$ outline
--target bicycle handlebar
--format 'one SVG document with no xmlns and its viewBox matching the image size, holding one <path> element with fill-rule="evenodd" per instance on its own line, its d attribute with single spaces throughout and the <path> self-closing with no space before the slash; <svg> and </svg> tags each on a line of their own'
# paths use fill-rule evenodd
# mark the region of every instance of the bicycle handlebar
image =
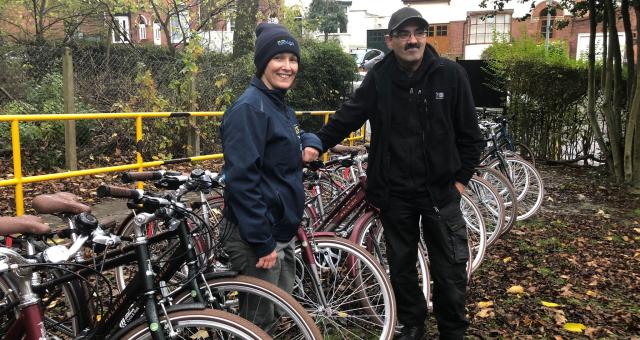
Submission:
<svg viewBox="0 0 640 340">
<path fill-rule="evenodd" d="M 97 192 L 98 197 L 106 197 L 121 198 L 137 200 L 143 197 L 144 193 L 142 190 L 134 189 L 105 185 L 102 185 L 98 187 Z"/>
</svg>

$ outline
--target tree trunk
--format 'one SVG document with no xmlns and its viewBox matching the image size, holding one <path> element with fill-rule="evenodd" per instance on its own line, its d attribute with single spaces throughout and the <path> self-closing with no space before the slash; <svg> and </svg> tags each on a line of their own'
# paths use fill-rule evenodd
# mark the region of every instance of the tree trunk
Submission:
<svg viewBox="0 0 640 340">
<path fill-rule="evenodd" d="M 159 5 L 154 1 L 150 1 L 151 6 L 153 10 L 155 16 L 160 25 L 162 31 L 163 31 L 167 44 L 167 46 L 171 54 L 171 55 L 175 55 L 176 51 L 175 47 L 171 40 L 171 33 L 169 27 L 170 20 L 171 16 L 166 14 L 163 21 L 163 17 L 160 12 Z"/>
<path fill-rule="evenodd" d="M 598 145 L 602 153 L 608 158 L 611 153 L 606 143 L 601 129 L 599 125 L 595 109 L 596 101 L 596 91 L 595 62 L 595 47 L 596 39 L 597 21 L 596 8 L 595 4 L 596 0 L 589 0 L 589 10 L 590 14 L 589 18 L 590 24 L 590 33 L 588 59 L 588 104 L 587 109 L 588 117 L 591 128 L 593 131 Z"/>
<path fill-rule="evenodd" d="M 605 5 L 605 10 L 609 23 L 608 27 L 610 51 L 607 56 L 606 61 L 607 69 L 605 79 L 604 100 L 603 107 L 611 151 L 612 166 L 611 169 L 616 181 L 620 182 L 623 178 L 623 161 L 619 111 L 619 94 L 616 87 L 617 83 L 617 68 L 614 62 L 617 53 L 619 56 L 619 48 L 617 32 L 615 28 L 615 10 L 612 3 L 613 0 L 606 0 Z M 616 48 L 618 49 L 616 54 Z"/>
<path fill-rule="evenodd" d="M 235 29 L 233 39 L 233 57 L 239 57 L 251 53 L 254 49 L 256 21 L 256 17 L 258 12 L 259 0 L 238 0 L 237 3 Z"/>
<path fill-rule="evenodd" d="M 33 14 L 35 26 L 35 39 L 36 43 L 41 44 L 45 42 L 44 33 L 44 19 L 46 11 L 47 0 L 32 0 L 33 8 Z"/>
<path fill-rule="evenodd" d="M 627 106 L 630 107 L 632 100 L 635 82 L 635 55 L 633 47 L 634 45 L 633 38 L 633 34 L 630 17 L 629 6 L 629 0 L 622 0 L 621 5 L 621 12 L 625 34 L 625 45 L 627 64 L 628 75 L 627 80 Z"/>
<path fill-rule="evenodd" d="M 625 167 L 624 168 L 625 180 L 635 188 L 640 189 L 640 85 L 640 72 L 636 70 L 635 81 L 633 101 L 629 111 L 629 117 L 627 123 L 627 128 L 625 137 L 624 154 Z M 640 2 L 634 0 L 633 5 L 636 16 L 636 18 L 640 18 Z M 636 43 L 640 48 L 640 21 L 636 20 L 636 32 L 637 34 Z"/>
<path fill-rule="evenodd" d="M 607 68 L 608 66 L 606 62 L 605 62 L 608 56 L 608 17 L 606 13 L 607 10 L 605 6 L 604 11 L 602 18 L 602 32 L 603 36 L 602 57 L 601 75 L 600 79 L 601 85 L 601 89 L 605 89 L 605 84 Z"/>
</svg>

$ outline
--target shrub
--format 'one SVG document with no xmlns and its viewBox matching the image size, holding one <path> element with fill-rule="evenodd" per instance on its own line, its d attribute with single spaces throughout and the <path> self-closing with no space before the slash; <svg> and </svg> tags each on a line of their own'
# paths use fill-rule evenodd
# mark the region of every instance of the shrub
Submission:
<svg viewBox="0 0 640 340">
<path fill-rule="evenodd" d="M 488 60 L 490 72 L 496 76 L 491 85 L 495 88 L 508 94 L 508 110 L 512 131 L 517 137 L 534 148 L 540 158 L 559 158 L 563 147 L 576 142 L 588 133 L 586 113 L 582 107 L 586 98 L 587 86 L 587 71 L 585 63 L 570 59 L 565 44 L 557 43 L 551 44 L 548 51 L 533 39 L 527 36 L 511 43 L 497 42 L 486 50 L 484 56 Z"/>
</svg>

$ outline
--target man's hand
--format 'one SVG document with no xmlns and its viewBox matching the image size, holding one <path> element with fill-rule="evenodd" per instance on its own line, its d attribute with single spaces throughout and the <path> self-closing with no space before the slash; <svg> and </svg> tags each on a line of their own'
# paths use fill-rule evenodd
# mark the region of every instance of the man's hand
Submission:
<svg viewBox="0 0 640 340">
<path fill-rule="evenodd" d="M 456 188 L 460 193 L 460 194 L 464 193 L 465 189 L 465 187 L 462 183 L 458 182 L 455 182 L 455 186 Z"/>
<path fill-rule="evenodd" d="M 319 156 L 319 151 L 316 149 L 312 147 L 305 147 L 302 152 L 302 159 L 304 163 L 308 163 L 317 160 Z"/>
<path fill-rule="evenodd" d="M 270 269 L 274 266 L 277 260 L 277 254 L 275 250 L 269 254 L 260 258 L 256 265 L 256 268 Z"/>
</svg>

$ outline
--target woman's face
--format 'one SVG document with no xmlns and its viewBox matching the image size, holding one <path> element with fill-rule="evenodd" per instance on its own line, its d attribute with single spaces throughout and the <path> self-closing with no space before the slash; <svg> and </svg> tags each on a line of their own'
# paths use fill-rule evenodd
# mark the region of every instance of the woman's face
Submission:
<svg viewBox="0 0 640 340">
<path fill-rule="evenodd" d="M 261 79 L 266 86 L 270 89 L 277 89 L 288 90 L 292 85 L 298 71 L 298 59 L 296 55 L 292 53 L 287 52 L 281 53 L 274 55 L 267 65 Z"/>
</svg>

